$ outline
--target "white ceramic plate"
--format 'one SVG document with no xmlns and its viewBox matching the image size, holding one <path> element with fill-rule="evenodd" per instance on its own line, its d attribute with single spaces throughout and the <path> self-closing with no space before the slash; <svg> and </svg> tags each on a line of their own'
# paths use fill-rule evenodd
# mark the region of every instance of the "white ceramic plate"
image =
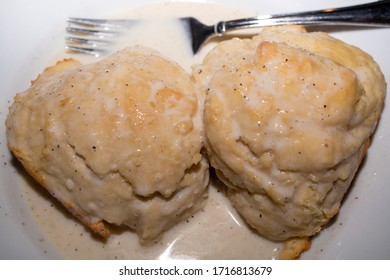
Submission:
<svg viewBox="0 0 390 280">
<path fill-rule="evenodd" d="M 28 88 L 31 82 L 43 69 L 51 64 L 62 53 L 65 22 L 67 16 L 106 17 L 138 5 L 157 1 L 98 0 L 70 0 L 66 1 L 40 0 L 31 1 L 15 0 L 3 0 L 0 4 L 0 77 L 1 92 L 0 107 L 0 217 L 0 259 L 44 259 L 64 258 L 63 252 L 47 240 L 45 231 L 35 223 L 30 210 L 36 206 L 26 203 L 26 194 L 39 192 L 12 157 L 7 147 L 4 122 L 14 95 Z M 301 257 L 304 259 L 390 259 L 390 221 L 388 217 L 390 210 L 390 188 L 388 188 L 390 159 L 390 111 L 387 103 L 367 156 L 350 191 L 345 199 L 339 215 L 313 241 L 312 248 Z M 390 81 L 390 59 L 387 45 L 390 38 L 390 29 L 329 29 L 332 35 L 361 48 L 372 55 L 382 68 L 387 81 Z M 298 0 L 291 2 L 281 0 L 265 1 L 252 0 L 226 1 L 209 0 L 210 2 L 223 3 L 254 14 L 265 14 L 318 9 L 364 3 L 362 0 L 332 0 L 326 1 Z M 189 251 L 187 257 L 196 257 L 198 253 Z M 50 199 L 44 199 L 42 203 L 50 203 Z M 214 20 L 218 20 L 217 13 Z"/>
</svg>

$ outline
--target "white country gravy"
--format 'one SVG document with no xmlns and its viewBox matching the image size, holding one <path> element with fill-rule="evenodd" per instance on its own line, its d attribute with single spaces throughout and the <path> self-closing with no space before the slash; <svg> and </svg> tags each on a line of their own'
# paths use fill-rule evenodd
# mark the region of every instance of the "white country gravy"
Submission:
<svg viewBox="0 0 390 280">
<path fill-rule="evenodd" d="M 137 234 L 126 228 L 115 229 L 109 240 L 104 241 L 95 236 L 78 221 L 44 193 L 40 191 L 33 191 L 28 185 L 24 190 L 24 197 L 38 226 L 42 232 L 43 239 L 54 247 L 63 258 L 72 259 L 272 259 L 276 257 L 282 244 L 269 241 L 256 234 L 240 217 L 223 194 L 223 188 L 214 179 L 209 186 L 209 198 L 204 209 L 165 233 L 161 239 L 150 245 L 143 246 L 139 243 Z M 220 19 L 238 18 L 251 15 L 235 8 L 213 4 L 199 3 L 181 3 L 173 2 L 169 3 L 140 6 L 114 16 L 141 19 L 115 46 L 116 49 L 137 44 L 156 49 L 169 58 L 175 61 L 190 73 L 193 65 L 200 63 L 205 55 L 215 44 L 215 39 L 205 44 L 199 53 L 194 56 L 191 50 L 189 41 L 177 17 L 194 16 L 206 23 L 211 24 Z M 55 60 L 71 57 L 79 60 L 84 63 L 96 61 L 95 58 L 69 53 L 59 53 Z"/>
</svg>

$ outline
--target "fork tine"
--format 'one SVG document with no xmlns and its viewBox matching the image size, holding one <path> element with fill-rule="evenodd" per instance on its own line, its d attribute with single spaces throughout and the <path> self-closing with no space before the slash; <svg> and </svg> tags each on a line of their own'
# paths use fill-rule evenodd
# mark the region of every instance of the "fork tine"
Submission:
<svg viewBox="0 0 390 280">
<path fill-rule="evenodd" d="M 66 30 L 66 32 L 73 34 L 83 35 L 87 35 L 101 37 L 108 36 L 112 36 L 116 34 L 118 34 L 118 32 L 110 30 L 103 30 L 93 29 L 81 28 L 71 27 L 67 27 Z"/>
<path fill-rule="evenodd" d="M 108 45 L 110 42 L 106 40 L 99 39 L 95 39 L 76 37 L 71 37 L 67 36 L 69 37 L 65 37 L 66 42 L 70 44 L 83 44 L 93 46 L 99 46 Z"/>
<path fill-rule="evenodd" d="M 98 57 L 106 53 L 103 49 L 90 48 L 77 46 L 70 45 L 66 45 L 65 48 L 66 50 L 74 52 L 86 54 L 94 56 L 94 57 Z"/>
<path fill-rule="evenodd" d="M 137 20 L 125 19 L 126 20 L 120 19 L 109 19 L 111 20 L 101 19 L 81 18 L 70 17 L 66 19 L 69 24 L 84 25 L 84 26 L 101 27 L 111 27 L 116 28 L 125 27 L 135 23 L 136 21 Z"/>
<path fill-rule="evenodd" d="M 71 18 L 67 18 L 67 22 L 71 24 L 75 24 L 91 26 L 106 26 L 103 24 L 107 21 L 104 20 L 96 19 L 76 18 L 70 17 Z"/>
</svg>

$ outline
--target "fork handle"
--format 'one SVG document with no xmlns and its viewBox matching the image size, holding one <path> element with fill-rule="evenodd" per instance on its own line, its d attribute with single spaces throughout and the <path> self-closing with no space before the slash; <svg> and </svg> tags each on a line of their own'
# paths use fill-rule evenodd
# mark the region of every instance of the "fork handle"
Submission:
<svg viewBox="0 0 390 280">
<path fill-rule="evenodd" d="M 390 27 L 390 0 L 384 0 L 380 1 L 364 4 L 345 7 L 296 13 L 291 13 L 268 15 L 242 19 L 227 21 L 222 21 L 217 23 L 214 28 L 216 34 L 221 34 L 231 30 L 244 28 L 259 27 L 288 24 L 309 25 L 316 25 L 320 24 L 327 25 L 348 25 L 352 26 L 356 25 L 363 26 L 375 26 Z"/>
</svg>

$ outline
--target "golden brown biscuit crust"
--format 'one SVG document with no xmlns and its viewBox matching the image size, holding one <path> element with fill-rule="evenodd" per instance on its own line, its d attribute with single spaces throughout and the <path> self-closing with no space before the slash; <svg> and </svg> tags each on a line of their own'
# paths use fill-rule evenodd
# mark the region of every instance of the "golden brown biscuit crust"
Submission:
<svg viewBox="0 0 390 280">
<path fill-rule="evenodd" d="M 81 65 L 75 60 L 64 60 L 47 69 L 33 81 L 29 90 L 16 96 L 7 119 L 8 130 L 7 135 L 9 147 L 24 165 L 25 169 L 75 216 L 94 231 L 104 237 L 109 235 L 108 224 L 126 225 L 136 231 L 142 240 L 152 240 L 181 220 L 201 209 L 207 196 L 206 189 L 208 181 L 208 164 L 201 151 L 203 144 L 203 127 L 201 122 L 204 96 L 196 90 L 192 79 L 181 67 L 152 50 L 141 48 L 128 48 L 93 64 Z"/>
<path fill-rule="evenodd" d="M 285 240 L 292 237 L 309 236 L 316 234 L 326 222 L 338 212 L 343 198 L 367 150 L 368 140 L 376 127 L 384 102 L 386 87 L 383 75 L 372 57 L 357 48 L 344 43 L 324 33 L 306 33 L 303 28 L 289 27 L 264 28 L 254 39 L 235 39 L 221 43 L 207 55 L 203 64 L 196 68 L 193 74 L 196 80 L 208 94 L 206 99 L 205 116 L 206 145 L 212 166 L 217 169 L 217 174 L 228 187 L 228 195 L 233 204 L 250 225 L 265 237 L 275 240 Z"/>
</svg>

